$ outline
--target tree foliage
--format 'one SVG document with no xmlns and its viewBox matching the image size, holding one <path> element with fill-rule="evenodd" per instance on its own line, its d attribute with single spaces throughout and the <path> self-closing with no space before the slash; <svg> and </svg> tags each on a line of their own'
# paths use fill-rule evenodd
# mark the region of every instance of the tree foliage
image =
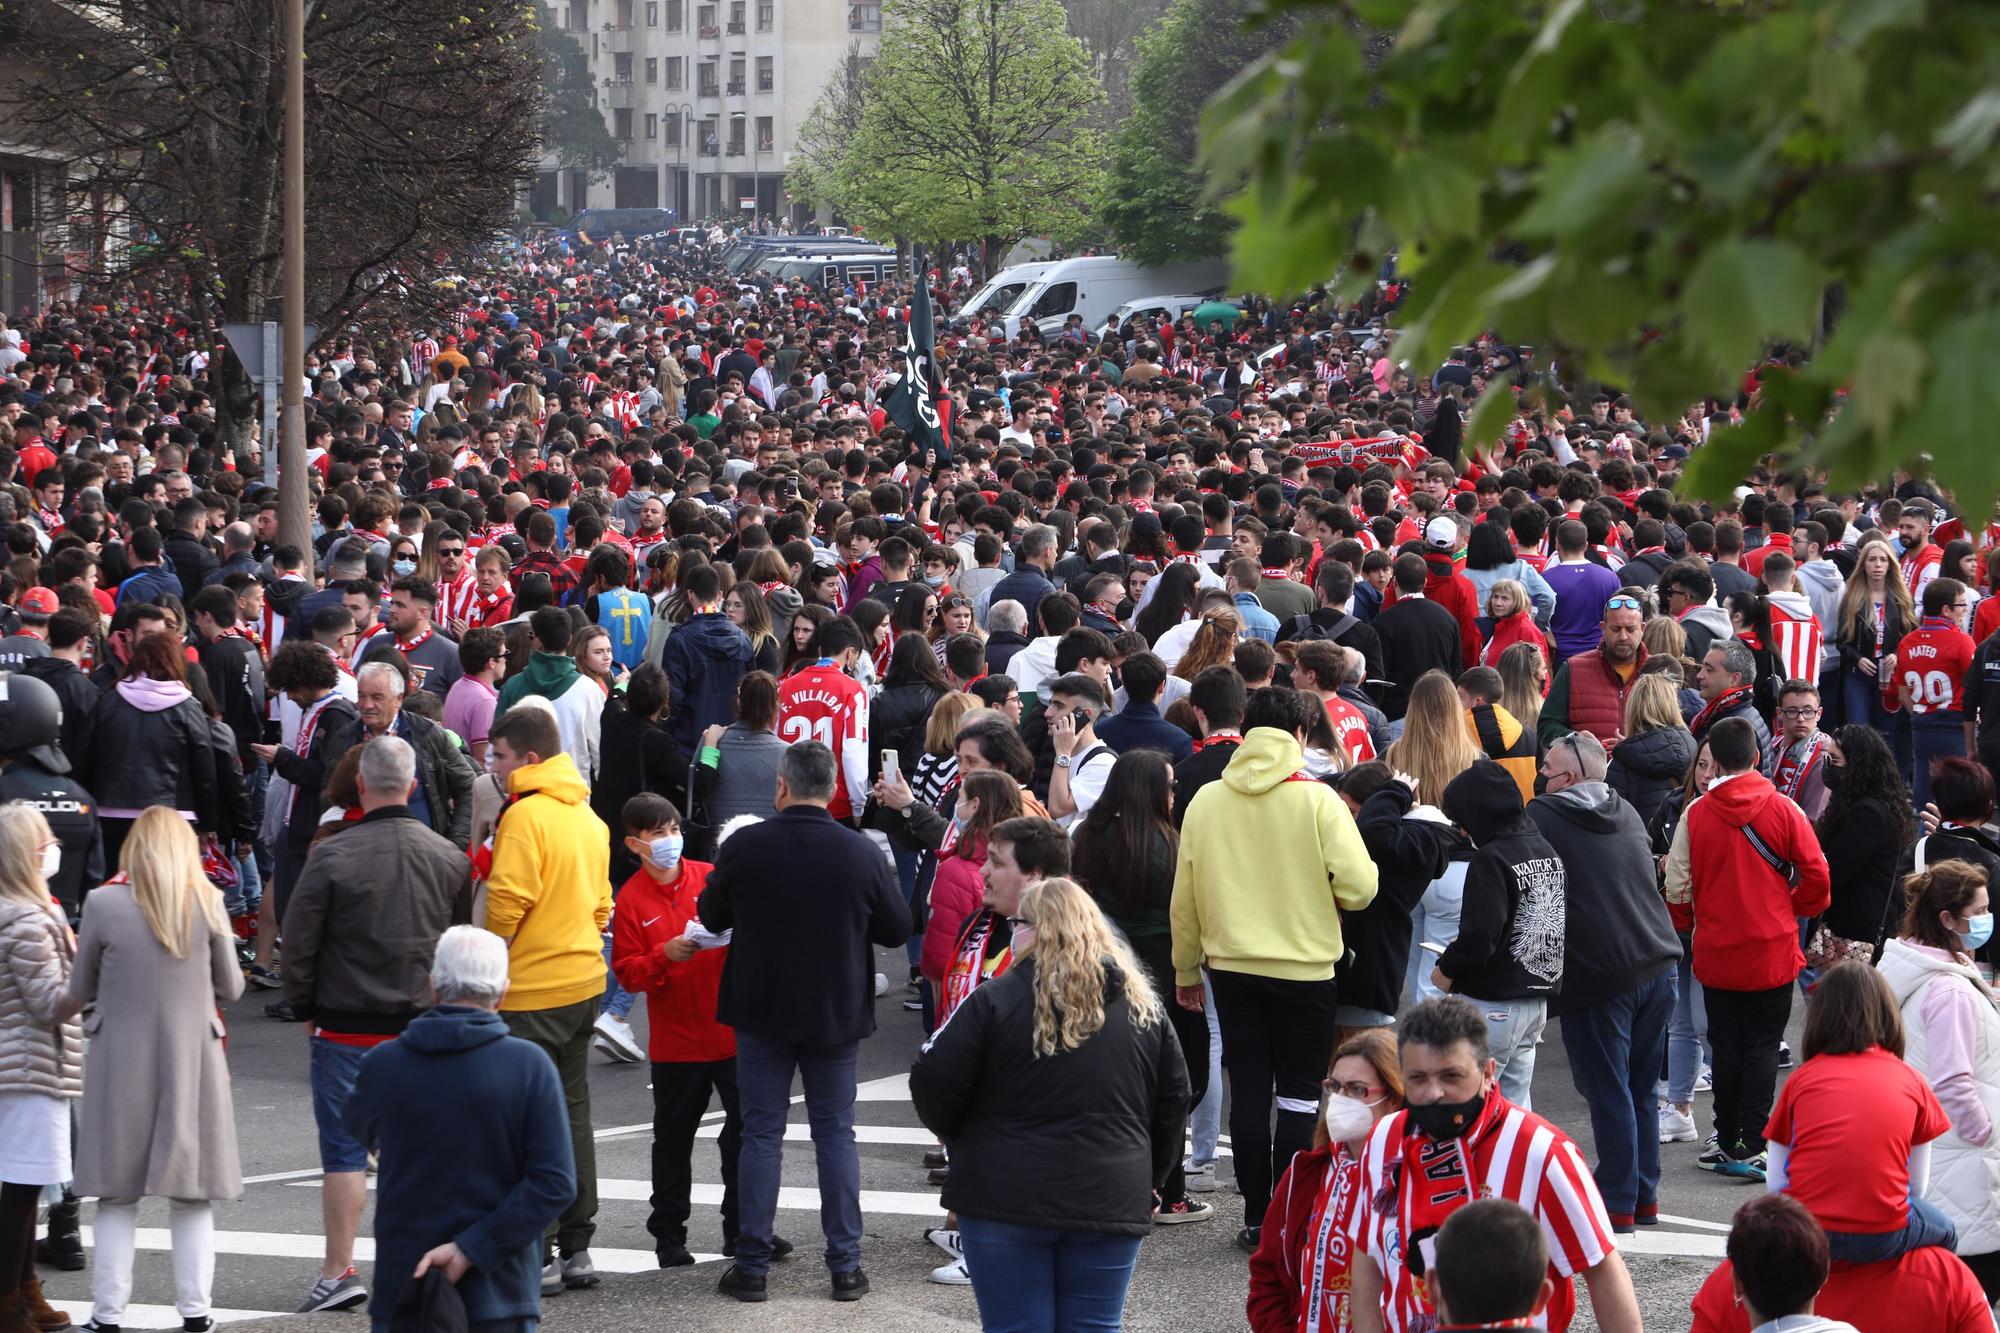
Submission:
<svg viewBox="0 0 2000 1333">
<path fill-rule="evenodd" d="M 1849 488 L 1907 466 L 1928 466 L 1975 513 L 2000 489 L 2000 461 L 1985 437 L 2000 412 L 2000 236 L 1995 200 L 2000 181 L 2000 8 L 1977 0 L 1795 0 L 1789 4 L 1686 4 L 1678 0 L 1354 0 L 1307 10 L 1304 34 L 1250 69 L 1209 107 L 1205 159 L 1229 178 L 1239 282 L 1263 290 L 1298 290 L 1338 273 L 1351 291 L 1392 251 L 1414 279 L 1404 348 L 1417 366 L 1484 328 L 1544 349 L 1569 375 L 1628 387 L 1644 411 L 1668 419 L 1705 394 L 1733 395 L 1745 370 L 1776 342 L 1812 350 L 1801 367 L 1767 372 L 1752 412 L 1696 453 L 1687 482 L 1709 496 L 1737 482 L 1757 457 L 1774 451 Z M 1356 28 L 1395 31 L 1393 49 L 1371 67 Z M 1473 432 L 1490 436 L 1506 419 L 1501 406 L 1475 415 Z M 1823 318 L 1829 292 L 1845 298 L 1829 333 Z"/>
<path fill-rule="evenodd" d="M 73 201 L 64 248 L 85 257 L 84 280 L 183 281 L 203 314 L 222 320 L 259 320 L 278 286 L 282 232 L 283 6 L 265 0 L 34 0 L 16 11 L 8 43 L 23 65 L 49 70 L 49 77 L 0 90 L 0 118 L 31 128 L 30 140 L 69 149 Z M 327 327 L 422 300 L 458 252 L 485 240 L 506 220 L 539 155 L 538 120 L 542 107 L 533 5 L 517 0 L 306 0 L 305 176 L 308 319 Z M 129 251 L 102 242 L 119 233 L 145 244 Z"/>
<path fill-rule="evenodd" d="M 1089 227 L 1096 216 L 1102 177 L 1102 142 L 1087 123 L 1101 96 L 1081 44 L 1066 31 L 1063 9 L 1055 0 L 892 0 L 884 6 L 884 30 L 879 57 L 856 81 L 838 72 L 814 112 L 800 185 L 873 233 L 944 242 L 979 237 L 991 262 L 1007 241 L 1029 234 L 1075 235 Z M 858 81 L 858 118 L 851 92 Z"/>
<path fill-rule="evenodd" d="M 593 179 L 602 179 L 614 170 L 620 158 L 620 147 L 607 128 L 604 115 L 592 99 L 593 84 L 585 52 L 574 35 L 545 21 L 538 24 L 535 35 L 540 64 L 539 75 L 544 97 L 538 124 L 540 140 L 562 168 L 586 170 Z"/>
<path fill-rule="evenodd" d="M 1132 112 L 1111 137 L 1105 207 L 1106 224 L 1121 252 L 1150 265 L 1214 257 L 1225 249 L 1233 222 L 1206 193 L 1204 172 L 1197 166 L 1198 122 L 1202 105 L 1248 65 L 1298 34 L 1298 20 L 1290 14 L 1264 15 L 1255 0 L 1174 0 L 1158 26 L 1138 39 L 1138 55 L 1131 79 Z"/>
</svg>

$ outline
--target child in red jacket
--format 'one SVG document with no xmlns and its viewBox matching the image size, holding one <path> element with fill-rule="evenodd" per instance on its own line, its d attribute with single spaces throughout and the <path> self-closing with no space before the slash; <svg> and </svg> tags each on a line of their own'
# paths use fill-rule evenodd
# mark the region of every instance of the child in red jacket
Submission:
<svg viewBox="0 0 2000 1333">
<path fill-rule="evenodd" d="M 622 986 L 647 996 L 648 1044 L 654 1100 L 653 1193 L 647 1227 L 653 1238 L 661 1268 L 694 1264 L 686 1243 L 692 1184 L 691 1157 L 696 1135 L 713 1091 L 720 1099 L 725 1117 L 718 1142 L 724 1188 L 721 1208 L 725 1255 L 733 1254 L 738 1233 L 737 1170 L 741 1138 L 733 1029 L 716 1021 L 717 997 L 728 944 L 701 929 L 695 907 L 712 865 L 684 860 L 680 813 L 665 797 L 644 792 L 625 803 L 622 813 L 626 847 L 641 860 L 641 869 L 620 889 L 614 914 L 612 966 Z"/>
</svg>

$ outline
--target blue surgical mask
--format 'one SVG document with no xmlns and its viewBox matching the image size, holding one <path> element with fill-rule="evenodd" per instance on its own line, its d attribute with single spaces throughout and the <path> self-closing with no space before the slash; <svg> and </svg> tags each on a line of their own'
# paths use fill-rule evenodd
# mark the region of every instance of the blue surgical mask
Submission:
<svg viewBox="0 0 2000 1333">
<path fill-rule="evenodd" d="M 937 588 L 942 586 L 945 578 L 941 575 L 926 575 L 923 579 L 924 584 L 932 588 Z"/>
<path fill-rule="evenodd" d="M 678 833 L 653 839 L 648 845 L 648 859 L 655 866 L 662 869 L 671 869 L 681 861 L 684 844 L 684 837 Z"/>
<path fill-rule="evenodd" d="M 1969 929 L 1959 932 L 1959 937 L 1967 950 L 1975 950 L 1986 944 L 1993 937 L 1994 927 L 1994 915 L 1991 911 L 1968 916 Z"/>
<path fill-rule="evenodd" d="M 400 559 L 393 562 L 392 569 L 395 574 L 400 577 L 406 577 L 414 573 L 417 564 L 412 560 Z"/>
</svg>

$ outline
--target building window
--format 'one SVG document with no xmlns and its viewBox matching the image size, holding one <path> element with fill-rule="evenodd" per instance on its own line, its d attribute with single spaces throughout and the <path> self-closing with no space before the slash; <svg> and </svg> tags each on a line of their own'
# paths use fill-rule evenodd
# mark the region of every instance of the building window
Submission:
<svg viewBox="0 0 2000 1333">
<path fill-rule="evenodd" d="M 771 32 L 774 26 L 774 5 L 773 0 L 758 0 L 756 25 L 759 32 Z"/>
<path fill-rule="evenodd" d="M 651 27 L 659 27 L 659 5 L 658 0 L 648 0 L 645 6 L 646 26 Z"/>
<path fill-rule="evenodd" d="M 729 16 L 728 32 L 732 34 L 741 34 L 745 32 L 745 0 L 732 0 L 730 5 Z"/>
<path fill-rule="evenodd" d="M 712 61 L 702 63 L 697 69 L 697 90 L 699 96 L 714 97 L 719 95 L 719 85 L 718 66 Z"/>
<path fill-rule="evenodd" d="M 614 109 L 614 117 L 613 136 L 621 142 L 630 142 L 633 137 L 633 112 L 629 109 Z"/>
<path fill-rule="evenodd" d="M 714 36 L 718 34 L 716 11 L 716 6 L 712 4 L 704 4 L 697 7 L 697 22 L 703 36 Z"/>
<path fill-rule="evenodd" d="M 674 32 L 683 31 L 685 26 L 685 0 L 666 0 L 667 10 L 667 29 Z"/>
<path fill-rule="evenodd" d="M 757 92 L 768 93 L 774 90 L 774 57 L 760 55 L 757 59 Z"/>
<path fill-rule="evenodd" d="M 711 118 L 700 121 L 699 132 L 699 150 L 705 155 L 712 156 L 719 155 L 721 146 L 717 133 L 717 122 Z"/>
<path fill-rule="evenodd" d="M 848 23 L 850 31 L 881 31 L 881 7 L 879 3 L 857 3 L 850 5 Z"/>
<path fill-rule="evenodd" d="M 644 132 L 645 138 L 649 141 L 657 137 L 658 129 L 658 114 L 648 112 L 645 116 L 645 127 Z"/>
<path fill-rule="evenodd" d="M 658 59 L 653 57 L 647 57 L 644 62 L 645 76 L 645 82 L 649 85 L 657 84 L 658 78 Z"/>
<path fill-rule="evenodd" d="M 679 147 L 682 139 L 682 117 L 678 111 L 665 112 L 663 127 L 664 131 L 663 140 L 667 147 Z"/>
<path fill-rule="evenodd" d="M 666 57 L 666 77 L 665 86 L 668 90 L 677 91 L 684 87 L 684 57 Z"/>
<path fill-rule="evenodd" d="M 741 156 L 745 154 L 745 122 L 742 116 L 731 117 L 727 153 L 732 156 Z"/>
<path fill-rule="evenodd" d="M 570 31 L 583 31 L 588 28 L 587 5 L 580 0 L 572 0 L 567 9 L 567 16 L 566 25 Z"/>
<path fill-rule="evenodd" d="M 730 63 L 727 91 L 730 96 L 742 96 L 746 90 L 745 81 L 745 63 L 742 57 L 733 57 Z"/>
<path fill-rule="evenodd" d="M 613 80 L 618 83 L 629 84 L 632 80 L 633 73 L 632 64 L 633 57 L 628 53 L 614 53 L 614 59 Z"/>
<path fill-rule="evenodd" d="M 761 116 L 756 119 L 756 151 L 760 153 L 771 152 L 774 146 L 773 121 L 771 117 Z"/>
</svg>

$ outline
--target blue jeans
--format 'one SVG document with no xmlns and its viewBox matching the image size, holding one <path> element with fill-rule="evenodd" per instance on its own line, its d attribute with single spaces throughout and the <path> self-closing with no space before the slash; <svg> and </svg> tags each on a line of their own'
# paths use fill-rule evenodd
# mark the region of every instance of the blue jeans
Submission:
<svg viewBox="0 0 2000 1333">
<path fill-rule="evenodd" d="M 366 1048 L 341 1044 L 317 1036 L 310 1041 L 309 1078 L 322 1169 L 327 1172 L 364 1172 L 368 1167 L 367 1149 L 347 1133 L 342 1118 L 346 1101 L 351 1094 Z"/>
<path fill-rule="evenodd" d="M 1537 1043 L 1546 1025 L 1548 1001 L 1544 998 L 1492 1001 L 1467 996 L 1479 1010 L 1487 1026 L 1489 1052 L 1497 1067 L 1497 1080 L 1504 1097 L 1525 1110 L 1531 1110 L 1532 1081 Z"/>
<path fill-rule="evenodd" d="M 1656 1204 L 1660 1169 L 1657 1111 L 1653 1087 L 1666 1052 L 1676 981 L 1670 970 L 1639 986 L 1562 1015 L 1559 1023 L 1574 1085 L 1587 1102 L 1598 1159 L 1594 1174 L 1607 1211 L 1616 1219 L 1632 1216 L 1642 1206 Z"/>
<path fill-rule="evenodd" d="M 1959 1238 L 1956 1227 L 1940 1210 L 1926 1201 L 1910 1198 L 1905 1226 L 1897 1230 L 1878 1233 L 1826 1231 L 1830 1258 L 1856 1264 L 1884 1263 L 1927 1245 L 1954 1250 Z"/>
<path fill-rule="evenodd" d="M 1910 715 L 1907 711 L 1891 712 L 1882 704 L 1879 678 L 1852 671 L 1844 677 L 1842 696 L 1846 723 L 1866 725 L 1881 734 L 1889 741 L 1905 782 L 1913 781 Z"/>
<path fill-rule="evenodd" d="M 603 935 L 603 952 L 606 963 L 606 988 L 601 1004 L 600 1012 L 621 1021 L 627 1020 L 636 1000 L 636 994 L 623 988 L 610 965 L 613 940 L 612 934 L 606 931 Z"/>
<path fill-rule="evenodd" d="M 1676 989 L 1673 1012 L 1669 1022 L 1666 1064 L 1669 1102 L 1678 1107 L 1691 1104 L 1700 1068 L 1707 1056 L 1707 1018 L 1702 988 L 1691 972 L 1691 936 L 1681 936 L 1682 956 L 1676 970 Z"/>
<path fill-rule="evenodd" d="M 1202 984 L 1204 992 L 1204 1014 L 1209 1033 L 1208 1078 L 1205 1092 L 1190 1112 L 1191 1160 L 1197 1165 L 1210 1165 L 1216 1160 L 1221 1123 L 1222 1099 L 1222 1045 L 1219 1022 L 1212 989 L 1204 973 Z"/>
<path fill-rule="evenodd" d="M 910 969 L 914 972 L 919 966 L 923 946 L 925 913 L 917 900 L 917 890 L 921 853 L 913 849 L 906 849 L 891 840 L 890 849 L 902 895 L 910 909 L 914 925 L 912 935 L 906 943 L 906 955 Z"/>
<path fill-rule="evenodd" d="M 959 1227 L 964 1256 L 985 1333 L 1114 1333 L 1122 1327 L 1123 1308 L 1143 1237 L 1026 1226 L 960 1216 Z"/>
<path fill-rule="evenodd" d="M 1963 757 L 1967 753 L 1964 730 L 1964 716 L 1961 711 L 1913 716 L 1909 722 L 1914 770 L 1912 782 L 1913 804 L 1919 812 L 1930 799 L 1930 766 L 1934 760 L 1951 757 Z"/>
<path fill-rule="evenodd" d="M 762 1275 L 768 1270 L 782 1168 L 782 1153 L 794 1070 L 800 1074 L 816 1160 L 827 1266 L 835 1273 L 859 1269 L 862 1224 L 859 1161 L 853 1132 L 858 1043 L 821 1047 L 772 1042 L 739 1030 L 736 1073 L 743 1134 L 738 1169 L 741 1226 L 736 1263 L 748 1275 Z"/>
</svg>

